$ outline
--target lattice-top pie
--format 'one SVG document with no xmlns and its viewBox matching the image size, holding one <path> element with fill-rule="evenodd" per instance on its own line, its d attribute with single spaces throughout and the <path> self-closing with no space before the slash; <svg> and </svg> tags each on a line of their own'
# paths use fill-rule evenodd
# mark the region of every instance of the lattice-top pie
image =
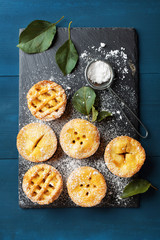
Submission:
<svg viewBox="0 0 160 240">
<path fill-rule="evenodd" d="M 144 149 L 138 141 L 130 137 L 126 136 L 119 136 L 121 137 L 114 138 L 107 146 L 105 150 L 104 158 L 107 166 L 110 171 L 114 174 L 120 177 L 130 177 L 137 173 L 140 169 L 142 166 L 144 162 L 146 157 Z"/>
<path fill-rule="evenodd" d="M 35 162 L 40 162 L 48 160 L 55 152 L 57 148 L 57 139 L 55 134 L 52 129 L 48 126 L 44 124 L 38 123 L 30 123 L 22 128 L 19 133 L 17 137 L 17 147 L 19 152 L 21 156 L 30 161 Z"/>
<path fill-rule="evenodd" d="M 97 150 L 99 146 L 100 142 L 100 138 L 98 129 L 94 125 L 87 121 L 82 119 L 73 119 L 64 125 L 61 131 L 60 136 L 60 143 L 62 148 L 65 153 L 71 157 L 79 159 L 81 159 L 89 157 L 94 154 Z"/>
<path fill-rule="evenodd" d="M 69 177 L 67 181 L 67 187 L 69 195 L 73 202 L 80 206 L 85 207 L 91 207 L 96 205 L 99 204 L 106 194 L 107 186 L 104 178 L 102 174 L 97 170 L 91 167 L 85 166 L 87 167 L 81 167 L 74 170 Z"/>
<path fill-rule="evenodd" d="M 28 107 L 32 114 L 34 116 L 39 119 L 44 121 L 48 121 L 56 119 L 60 117 L 64 113 L 67 101 L 67 98 L 64 90 L 61 86 L 54 82 L 45 80 L 37 83 L 30 89 L 27 95 Z"/>
<path fill-rule="evenodd" d="M 62 178 L 59 172 L 53 167 L 49 165 L 45 164 L 39 164 L 41 165 L 36 165 L 31 168 L 25 173 L 22 186 L 23 190 L 29 199 L 33 202 L 35 202 L 41 205 L 47 204 L 51 203 L 57 199 L 61 193 L 63 188 L 63 183 Z"/>
</svg>

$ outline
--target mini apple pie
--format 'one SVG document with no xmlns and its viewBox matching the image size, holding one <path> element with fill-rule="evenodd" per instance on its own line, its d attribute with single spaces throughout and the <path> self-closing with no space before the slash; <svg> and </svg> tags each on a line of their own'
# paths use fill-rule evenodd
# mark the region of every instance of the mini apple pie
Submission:
<svg viewBox="0 0 160 240">
<path fill-rule="evenodd" d="M 60 136 L 60 143 L 63 150 L 67 155 L 73 158 L 81 159 L 89 157 L 94 154 L 97 150 L 99 146 L 100 142 L 100 137 L 98 129 L 94 125 L 87 121 L 82 119 L 73 119 L 64 125 L 61 131 Z"/>
<path fill-rule="evenodd" d="M 34 166 L 27 171 L 24 176 L 22 186 L 23 190 L 29 199 L 33 202 L 40 204 L 40 205 L 49 204 L 56 200 L 58 198 L 62 191 L 63 187 L 63 183 L 61 175 L 55 168 L 49 165 L 45 164 L 40 164 Z"/>
<path fill-rule="evenodd" d="M 37 83 L 30 89 L 27 95 L 28 107 L 32 114 L 32 115 L 41 120 L 46 121 L 50 121 L 59 118 L 64 113 L 67 101 L 67 98 L 64 90 L 61 86 L 54 82 L 45 80 Z"/>
<path fill-rule="evenodd" d="M 30 123 L 22 128 L 19 133 L 17 137 L 17 148 L 19 152 L 20 155 L 26 159 L 33 162 L 40 162 L 48 160 L 55 152 L 57 148 L 57 139 L 55 134 L 52 129 L 48 126 L 44 124 L 38 123 Z"/>
<path fill-rule="evenodd" d="M 91 207 L 96 205 L 100 203 L 103 198 L 105 197 L 107 189 L 107 186 L 104 178 L 102 174 L 97 170 L 91 167 L 85 166 L 87 167 L 81 167 L 74 170 L 70 175 L 67 181 L 67 185 L 68 193 L 73 202 L 80 206 L 85 207 Z"/>
<path fill-rule="evenodd" d="M 130 137 L 126 136 L 119 136 L 121 137 L 114 138 L 107 146 L 105 150 L 104 158 L 107 166 L 110 171 L 114 174 L 120 177 L 126 177 L 124 178 L 130 177 L 137 173 L 140 169 L 144 163 L 146 157 L 144 149 L 138 141 Z"/>
</svg>

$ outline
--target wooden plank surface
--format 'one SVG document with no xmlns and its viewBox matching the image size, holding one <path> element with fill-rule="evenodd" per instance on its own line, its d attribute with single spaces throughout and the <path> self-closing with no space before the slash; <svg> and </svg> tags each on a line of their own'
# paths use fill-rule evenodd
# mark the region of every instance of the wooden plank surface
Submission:
<svg viewBox="0 0 160 240">
<path fill-rule="evenodd" d="M 160 212 L 159 207 L 160 191 L 149 191 L 141 197 L 141 207 L 138 209 L 108 209 L 104 210 L 96 209 L 67 209 L 23 210 L 19 208 L 18 203 L 18 178 L 17 180 L 18 168 L 17 151 L 15 146 L 16 136 L 18 129 L 18 49 L 15 47 L 18 42 L 17 35 L 20 28 L 26 27 L 29 22 L 35 19 L 42 19 L 50 21 L 55 21 L 65 14 L 65 19 L 59 26 L 67 27 L 69 20 L 73 21 L 72 27 L 135 27 L 139 35 L 140 61 L 140 111 L 141 117 L 148 127 L 150 132 L 149 138 L 141 141 L 145 148 L 148 154 L 147 161 L 141 171 L 142 176 L 148 179 L 156 186 L 160 189 L 159 177 L 160 171 L 159 135 L 160 117 L 160 100 L 159 96 L 160 82 L 160 63 L 159 59 L 160 45 L 160 1 L 158 0 L 106 0 L 79 0 L 75 1 L 71 0 L 61 0 L 57 1 L 47 0 L 20 0 L 0 0 L 0 31 L 1 35 L 0 40 L 0 100 L 1 105 L 0 110 L 0 128 L 1 132 L 0 137 L 0 175 L 1 187 L 0 210 L 0 239 L 5 240 L 26 240 L 30 239 L 34 240 L 41 239 L 49 240 L 55 237 L 59 240 L 65 239 L 96 240 L 102 239 L 111 240 L 118 240 L 122 239 L 133 240 L 160 240 Z"/>
<path fill-rule="evenodd" d="M 3 32 L 0 39 L 0 51 L 1 55 L 0 64 L 0 75 L 18 75 L 18 48 L 16 48 L 18 41 L 17 37 L 19 29 L 28 26 L 26 25 L 34 19 L 42 19 L 55 22 L 62 16 L 65 15 L 65 19 L 58 26 L 67 26 L 69 21 L 73 21 L 72 27 L 135 27 L 138 31 L 140 42 L 140 71 L 144 73 L 148 72 L 152 73 L 154 72 L 158 73 L 160 68 L 159 56 L 160 48 L 159 42 L 160 40 L 160 32 L 157 30 L 159 26 L 159 16 L 160 0 L 155 0 L 151 1 L 147 0 L 138 1 L 116 0 L 115 1 L 111 0 L 106 1 L 102 0 L 97 1 L 87 0 L 68 1 L 60 0 L 56 1 L 48 0 L 30 1 L 24 0 L 22 1 L 18 0 L 14 1 L 8 0 L 0 0 L 0 8 L 2 9 L 0 12 L 1 21 L 0 28 L 0 32 Z"/>
</svg>

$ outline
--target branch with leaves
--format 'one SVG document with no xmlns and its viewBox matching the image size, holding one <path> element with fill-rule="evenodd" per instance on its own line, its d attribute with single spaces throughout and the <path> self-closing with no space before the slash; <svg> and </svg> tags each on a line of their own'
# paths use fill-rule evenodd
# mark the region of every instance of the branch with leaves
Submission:
<svg viewBox="0 0 160 240">
<path fill-rule="evenodd" d="M 28 54 L 39 53 L 46 51 L 51 45 L 54 39 L 56 32 L 56 26 L 64 17 L 64 16 L 55 23 L 53 23 L 46 21 L 40 20 L 36 20 L 30 23 L 24 31 L 20 34 L 19 39 L 19 44 L 16 46 L 18 47 L 23 51 Z M 68 28 L 68 40 L 57 50 L 56 55 L 56 61 L 59 67 L 60 68 L 64 75 L 71 73 L 75 67 L 79 58 L 78 53 L 71 39 L 70 26 L 72 22 L 70 22 Z"/>
<path fill-rule="evenodd" d="M 95 122 L 96 120 L 99 122 L 106 118 L 106 117 L 113 116 L 108 111 L 104 111 L 98 112 L 98 110 L 96 110 L 95 106 L 94 106 L 96 98 L 96 95 L 93 89 L 89 87 L 82 87 L 76 92 L 75 93 L 72 100 L 73 105 L 76 110 L 82 114 L 87 116 L 89 121 L 90 112 L 91 114 L 92 112 L 92 122 Z"/>
</svg>

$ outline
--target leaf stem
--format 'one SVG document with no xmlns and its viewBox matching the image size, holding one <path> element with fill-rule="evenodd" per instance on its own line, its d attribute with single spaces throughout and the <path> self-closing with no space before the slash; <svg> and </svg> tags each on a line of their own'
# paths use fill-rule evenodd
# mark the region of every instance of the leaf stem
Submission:
<svg viewBox="0 0 160 240">
<path fill-rule="evenodd" d="M 72 20 L 69 24 L 68 29 L 68 37 L 70 41 L 70 26 L 72 22 Z"/>
<path fill-rule="evenodd" d="M 63 15 L 55 24 L 54 22 L 55 25 L 61 21 L 64 17 Z"/>
<path fill-rule="evenodd" d="M 150 186 L 154 189 L 157 190 L 159 189 L 157 188 L 151 184 Z"/>
</svg>

